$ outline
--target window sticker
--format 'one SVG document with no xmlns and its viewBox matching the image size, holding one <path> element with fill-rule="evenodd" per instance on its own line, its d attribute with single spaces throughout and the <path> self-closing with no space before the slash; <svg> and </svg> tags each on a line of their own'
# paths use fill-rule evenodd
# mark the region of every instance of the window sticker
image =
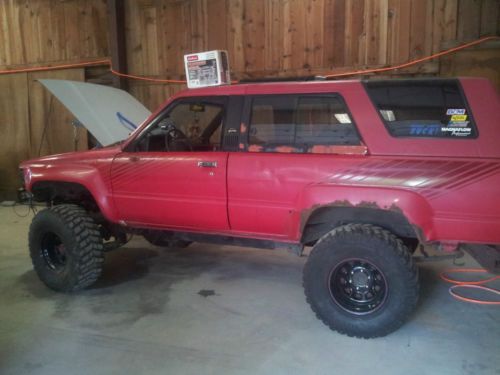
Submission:
<svg viewBox="0 0 500 375">
<path fill-rule="evenodd" d="M 415 136 L 435 136 L 439 134 L 441 129 L 440 130 L 440 125 L 436 124 L 411 124 L 410 127 L 410 135 Z"/>
<path fill-rule="evenodd" d="M 477 129 L 465 99 L 461 91 L 459 82 L 455 80 L 441 80 L 437 81 L 376 81 L 366 82 L 365 86 L 371 99 L 377 108 L 387 129 L 392 136 L 401 137 L 464 139 L 477 137 Z"/>
<path fill-rule="evenodd" d="M 334 116 L 339 123 L 344 124 L 351 124 L 351 120 L 348 114 L 346 113 L 336 113 L 338 114 L 334 114 Z"/>
<path fill-rule="evenodd" d="M 447 109 L 446 115 L 463 115 L 467 112 L 466 111 L 465 109 Z"/>
<path fill-rule="evenodd" d="M 454 109 L 452 110 L 448 109 L 446 114 L 450 113 L 451 115 L 450 119 L 447 126 L 441 128 L 441 132 L 444 134 L 448 134 L 454 137 L 469 137 L 472 133 L 472 128 L 470 125 L 469 127 L 470 121 L 467 121 L 468 116 L 465 113 L 465 109 Z"/>
<path fill-rule="evenodd" d="M 463 121 L 461 122 L 452 122 L 448 123 L 448 126 L 462 127 L 469 126 L 467 125 L 471 122 L 467 121 Z"/>
<path fill-rule="evenodd" d="M 381 115 L 383 116 L 384 120 L 391 122 L 396 120 L 394 113 L 392 110 L 380 110 Z"/>
<path fill-rule="evenodd" d="M 472 128 L 468 127 L 458 127 L 453 125 L 453 126 L 442 127 L 440 131 L 444 134 L 447 133 L 455 137 L 465 137 L 469 136 L 472 132 Z"/>
<path fill-rule="evenodd" d="M 470 121 L 467 121 L 468 116 L 465 113 L 465 109 L 451 109 L 453 110 L 448 109 L 446 112 L 451 114 L 450 120 L 447 126 L 441 128 L 441 132 L 445 134 L 449 134 L 450 136 L 457 137 L 469 137 L 472 133 L 472 129 L 469 125 Z"/>
<path fill-rule="evenodd" d="M 465 122 L 467 119 L 467 115 L 452 115 L 451 118 L 451 122 L 455 123 L 456 122 Z"/>
</svg>

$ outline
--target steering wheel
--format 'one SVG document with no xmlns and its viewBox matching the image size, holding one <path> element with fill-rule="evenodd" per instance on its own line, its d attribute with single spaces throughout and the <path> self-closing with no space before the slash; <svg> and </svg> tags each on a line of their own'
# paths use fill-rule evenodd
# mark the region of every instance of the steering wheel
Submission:
<svg viewBox="0 0 500 375">
<path fill-rule="evenodd" d="M 179 129 L 175 125 L 173 121 L 169 119 L 165 119 L 160 126 L 165 132 L 165 143 L 166 151 L 180 151 L 177 149 L 177 145 L 181 144 L 186 145 L 190 152 L 194 149 L 188 137 Z M 184 151 L 185 150 L 179 150 Z"/>
</svg>

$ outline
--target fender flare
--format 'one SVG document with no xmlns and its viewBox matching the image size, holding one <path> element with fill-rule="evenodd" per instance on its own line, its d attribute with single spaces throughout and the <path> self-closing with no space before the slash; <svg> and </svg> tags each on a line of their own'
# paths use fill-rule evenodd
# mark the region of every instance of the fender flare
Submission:
<svg viewBox="0 0 500 375">
<path fill-rule="evenodd" d="M 300 238 L 309 220 L 316 211 L 327 207 L 361 208 L 379 210 L 395 213 L 404 217 L 413 228 L 415 235 L 420 241 L 425 242 L 433 239 L 434 233 L 433 211 L 426 199 L 416 192 L 404 189 L 367 186 L 345 186 L 321 184 L 322 185 L 312 185 L 303 190 L 297 201 L 297 211 L 300 217 L 294 230 L 296 238 Z"/>
<path fill-rule="evenodd" d="M 105 218 L 112 222 L 118 222 L 119 218 L 112 197 L 110 187 L 110 180 L 106 181 L 102 171 L 92 166 L 73 163 L 65 165 L 63 169 L 58 166 L 31 166 L 27 167 L 26 189 L 31 192 L 37 183 L 47 182 L 48 183 L 56 183 L 61 182 L 78 184 L 84 187 L 94 199 L 100 211 Z"/>
</svg>

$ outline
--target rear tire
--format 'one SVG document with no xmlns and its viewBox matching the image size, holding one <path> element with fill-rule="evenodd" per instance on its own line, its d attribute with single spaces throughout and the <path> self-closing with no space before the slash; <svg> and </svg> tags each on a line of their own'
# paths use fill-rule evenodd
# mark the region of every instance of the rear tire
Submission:
<svg viewBox="0 0 500 375">
<path fill-rule="evenodd" d="M 419 290 L 418 271 L 408 250 L 401 240 L 388 231 L 379 227 L 367 224 L 349 224 L 334 229 L 319 240 L 314 247 L 305 266 L 303 276 L 303 285 L 307 300 L 317 317 L 333 330 L 346 335 L 364 338 L 371 338 L 384 336 L 398 329 L 406 320 L 417 305 Z"/>
<path fill-rule="evenodd" d="M 39 278 L 51 289 L 62 292 L 71 292 L 83 289 L 93 284 L 99 277 L 102 271 L 104 256 L 103 244 L 98 226 L 83 208 L 75 205 L 63 204 L 38 212 L 31 223 L 29 234 L 29 244 L 30 254 L 34 268 Z"/>
</svg>

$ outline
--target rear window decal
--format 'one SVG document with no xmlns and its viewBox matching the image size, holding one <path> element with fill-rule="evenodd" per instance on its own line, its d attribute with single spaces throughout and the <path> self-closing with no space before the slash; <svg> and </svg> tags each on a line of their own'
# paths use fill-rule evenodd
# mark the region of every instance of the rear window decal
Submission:
<svg viewBox="0 0 500 375">
<path fill-rule="evenodd" d="M 441 126 L 440 124 L 411 124 L 410 127 L 410 135 L 417 136 L 434 136 L 439 134 Z"/>
<path fill-rule="evenodd" d="M 396 80 L 383 82 L 374 80 L 365 82 L 365 86 L 369 95 L 376 107 L 389 133 L 395 137 L 440 138 L 476 138 L 478 133 L 477 129 L 461 89 L 459 81 L 455 80 L 431 81 L 412 81 Z"/>
<path fill-rule="evenodd" d="M 448 132 L 449 133 L 453 136 L 460 137 L 466 137 L 470 135 L 472 131 L 473 130 L 469 127 L 462 127 L 450 126 L 446 127 L 442 127 L 440 132 L 444 133 Z"/>
<path fill-rule="evenodd" d="M 446 115 L 464 115 L 466 112 L 466 110 L 464 109 L 447 109 Z"/>
<path fill-rule="evenodd" d="M 455 122 L 450 121 L 448 124 L 448 126 L 464 127 L 469 126 L 467 125 L 471 122 L 467 121 L 463 121 Z"/>
<path fill-rule="evenodd" d="M 452 115 L 451 118 L 451 122 L 463 122 L 467 120 L 467 115 Z"/>
</svg>

